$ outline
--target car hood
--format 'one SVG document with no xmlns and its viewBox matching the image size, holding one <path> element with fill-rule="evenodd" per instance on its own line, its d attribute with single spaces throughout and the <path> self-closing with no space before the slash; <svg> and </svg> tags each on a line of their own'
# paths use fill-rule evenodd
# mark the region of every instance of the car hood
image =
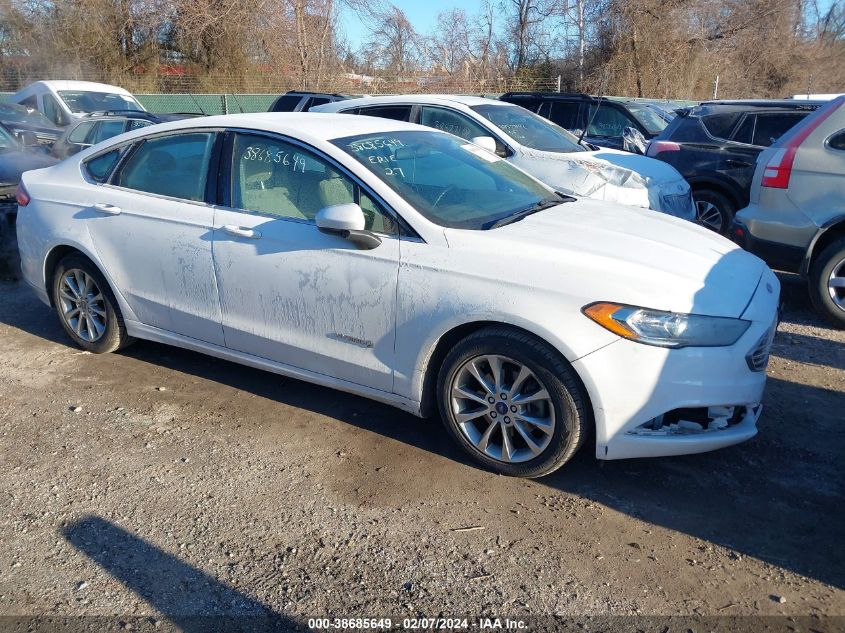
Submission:
<svg viewBox="0 0 845 633">
<path fill-rule="evenodd" d="M 50 166 L 58 162 L 56 158 L 39 152 L 15 150 L 9 150 L 5 151 L 0 151 L 0 184 L 17 184 L 20 180 L 21 174 L 26 171 Z"/>
<path fill-rule="evenodd" d="M 689 186 L 672 166 L 652 158 L 609 149 L 585 152 L 559 153 L 541 151 L 524 148 L 511 159 L 514 163 L 545 183 L 561 192 L 602 200 L 657 209 L 661 208 L 661 195 L 682 195 L 689 192 Z"/>
<path fill-rule="evenodd" d="M 447 229 L 446 235 L 450 248 L 467 249 L 474 256 L 458 258 L 464 263 L 464 271 L 487 276 L 496 275 L 502 284 L 530 284 L 539 292 L 560 293 L 576 297 L 584 303 L 605 300 L 663 310 L 730 317 L 740 317 L 748 304 L 766 267 L 762 261 L 721 236 L 686 221 L 636 208 L 583 199 L 579 199 L 529 216 L 518 222 L 487 231 Z"/>
</svg>

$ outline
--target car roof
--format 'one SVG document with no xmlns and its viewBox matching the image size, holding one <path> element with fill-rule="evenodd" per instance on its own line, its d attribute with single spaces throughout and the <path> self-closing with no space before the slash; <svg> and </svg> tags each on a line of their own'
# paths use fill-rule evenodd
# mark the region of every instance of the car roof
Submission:
<svg viewBox="0 0 845 633">
<path fill-rule="evenodd" d="M 316 107 L 315 111 L 333 111 L 337 108 L 349 109 L 358 106 L 384 104 L 426 104 L 449 105 L 459 104 L 470 107 L 476 105 L 512 105 L 492 99 L 470 95 L 417 94 L 408 94 L 406 95 L 390 95 L 356 98 Z"/>
<path fill-rule="evenodd" d="M 155 132 L 187 130 L 198 128 L 242 128 L 277 133 L 303 139 L 327 141 L 354 135 L 410 130 L 431 132 L 432 129 L 413 124 L 375 117 L 355 117 L 344 114 L 332 113 L 276 112 L 250 113 L 207 116 L 187 119 L 159 124 L 155 128 Z M 129 133 L 126 138 L 150 134 L 152 128 L 146 127 Z"/>
<path fill-rule="evenodd" d="M 768 107 L 798 109 L 806 109 L 810 106 L 821 106 L 828 102 L 824 100 L 809 100 L 779 99 L 739 99 L 737 100 L 709 100 L 701 103 L 702 106 L 706 105 L 739 106 L 749 108 Z"/>
<path fill-rule="evenodd" d="M 121 87 L 102 83 L 73 80 L 41 80 L 33 83 L 27 86 L 19 92 L 28 91 L 37 87 L 41 87 L 56 91 L 63 90 L 93 91 L 100 92 L 107 92 L 131 96 L 130 92 Z"/>
</svg>

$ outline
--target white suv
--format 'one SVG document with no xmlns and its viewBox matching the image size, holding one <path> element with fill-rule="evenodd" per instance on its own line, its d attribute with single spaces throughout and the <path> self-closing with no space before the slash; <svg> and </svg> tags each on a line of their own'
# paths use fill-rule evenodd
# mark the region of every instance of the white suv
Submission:
<svg viewBox="0 0 845 633">
<path fill-rule="evenodd" d="M 569 132 L 549 121 L 519 106 L 481 97 L 451 95 L 400 95 L 344 100 L 311 108 L 310 112 L 335 112 L 373 116 L 421 124 L 454 134 L 478 145 L 509 161 L 553 188 L 564 193 L 648 208 L 692 221 L 695 215 L 690 186 L 677 170 L 663 162 L 632 153 L 609 149 L 594 150 Z"/>
<path fill-rule="evenodd" d="M 112 85 L 82 81 L 59 80 L 39 81 L 30 84 L 13 95 L 11 101 L 39 111 L 59 127 L 63 127 L 91 112 L 119 111 L 123 112 L 130 111 L 146 112 L 145 108 L 125 89 Z"/>
</svg>

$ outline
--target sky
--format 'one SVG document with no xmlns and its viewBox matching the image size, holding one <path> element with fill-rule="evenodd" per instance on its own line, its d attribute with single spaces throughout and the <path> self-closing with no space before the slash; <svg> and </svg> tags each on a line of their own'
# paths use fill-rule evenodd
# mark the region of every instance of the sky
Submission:
<svg viewBox="0 0 845 633">
<path fill-rule="evenodd" d="M 392 0 L 392 3 L 404 11 L 416 31 L 424 33 L 430 31 L 435 24 L 438 13 L 455 8 L 461 8 L 471 15 L 477 12 L 481 4 L 480 0 Z M 343 16 L 342 25 L 352 49 L 357 49 L 361 44 L 365 43 L 369 35 L 367 29 L 353 13 L 347 10 Z"/>
</svg>

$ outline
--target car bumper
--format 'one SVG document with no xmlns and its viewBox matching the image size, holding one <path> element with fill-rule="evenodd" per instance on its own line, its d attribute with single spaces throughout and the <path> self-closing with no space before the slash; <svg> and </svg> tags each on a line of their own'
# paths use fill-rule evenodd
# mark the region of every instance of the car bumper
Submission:
<svg viewBox="0 0 845 633">
<path fill-rule="evenodd" d="M 678 455 L 709 451 L 745 441 L 755 435 L 766 380 L 765 367 L 777 322 L 779 295 L 779 283 L 772 272 L 766 269 L 742 318 L 752 321 L 750 327 L 737 343 L 729 347 L 692 347 L 673 350 L 645 345 L 621 339 L 572 363 L 590 394 L 595 418 L 597 459 L 612 459 Z M 686 411 L 695 416 L 713 414 L 713 421 L 698 424 L 687 420 Z M 758 359 L 757 370 L 752 370 L 750 358 Z"/>
<path fill-rule="evenodd" d="M 800 247 L 769 241 L 755 237 L 744 223 L 734 219 L 729 230 L 729 237 L 742 248 L 758 256 L 773 268 L 789 272 L 798 272 L 801 268 L 807 250 Z"/>
</svg>

